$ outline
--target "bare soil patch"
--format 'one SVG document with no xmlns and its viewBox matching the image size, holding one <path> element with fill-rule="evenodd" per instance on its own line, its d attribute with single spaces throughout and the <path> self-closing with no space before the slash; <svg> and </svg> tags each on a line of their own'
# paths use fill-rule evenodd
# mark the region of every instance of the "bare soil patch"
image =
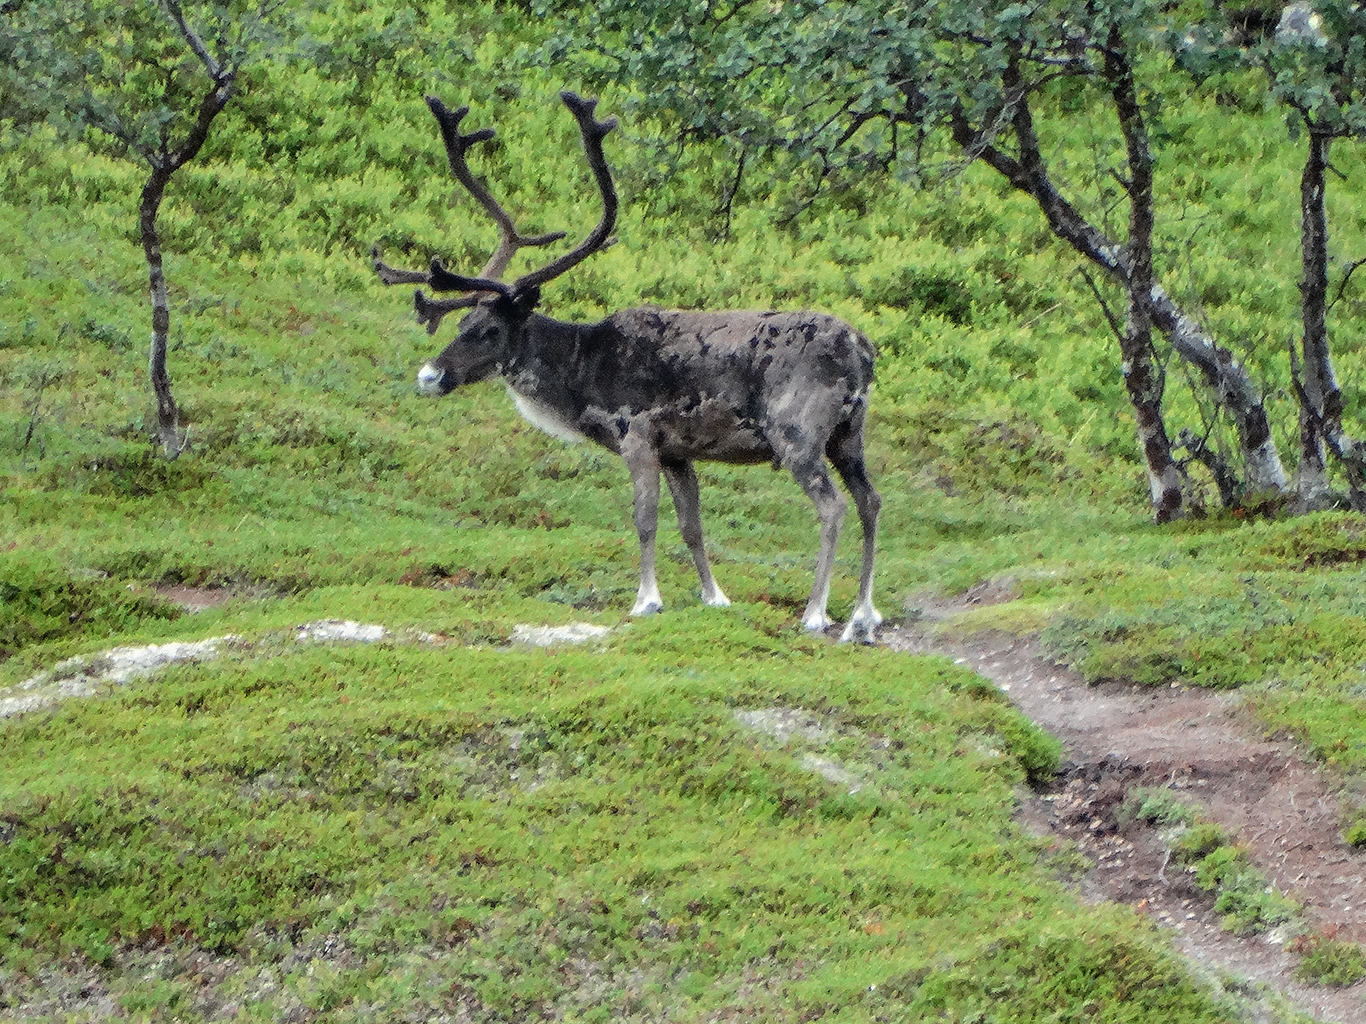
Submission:
<svg viewBox="0 0 1366 1024">
<path fill-rule="evenodd" d="M 221 606 L 234 597 L 239 596 L 239 592 L 229 587 L 203 587 L 183 585 L 166 585 L 153 588 L 156 594 L 163 599 L 179 606 L 187 612 L 194 613 Z"/>
<path fill-rule="evenodd" d="M 1079 884 L 1085 899 L 1123 902 L 1175 932 L 1180 949 L 1200 964 L 1270 985 L 1317 1018 L 1351 1024 L 1366 1022 L 1366 983 L 1343 990 L 1302 984 L 1291 975 L 1300 958 L 1285 948 L 1285 936 L 1276 932 L 1242 937 L 1221 930 L 1211 894 L 1198 888 L 1186 870 L 1171 865 L 1158 830 L 1142 821 L 1123 822 L 1117 812 L 1130 788 L 1169 786 L 1243 841 L 1255 865 L 1279 888 L 1303 903 L 1312 928 L 1332 937 L 1366 943 L 1366 855 L 1349 847 L 1340 837 L 1338 784 L 1289 740 L 1268 736 L 1234 694 L 1184 688 L 1157 689 L 1119 684 L 1090 686 L 1077 674 L 1048 660 L 1035 640 L 993 633 L 946 641 L 924 624 L 956 611 L 1014 598 L 1009 584 L 993 583 L 979 586 L 952 602 L 921 602 L 922 622 L 883 631 L 883 641 L 895 650 L 948 655 L 998 685 L 1027 716 L 1063 741 L 1066 761 L 1055 784 L 1023 801 L 1018 819 L 1036 832 L 1072 840 L 1094 864 Z"/>
</svg>

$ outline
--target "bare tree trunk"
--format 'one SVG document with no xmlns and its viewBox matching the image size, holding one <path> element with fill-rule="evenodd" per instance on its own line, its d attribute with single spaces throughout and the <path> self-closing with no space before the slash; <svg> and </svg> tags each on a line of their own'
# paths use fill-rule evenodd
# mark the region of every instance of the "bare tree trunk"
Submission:
<svg viewBox="0 0 1366 1024">
<path fill-rule="evenodd" d="M 1153 360 L 1151 339 L 1153 279 L 1152 236 L 1154 225 L 1152 159 L 1145 125 L 1139 104 L 1132 72 L 1116 32 L 1112 32 L 1105 59 L 1105 72 L 1125 140 L 1130 177 L 1127 187 L 1130 200 L 1130 221 L 1127 253 L 1130 262 L 1125 324 L 1121 340 L 1124 379 L 1136 417 L 1138 436 L 1146 464 L 1155 519 L 1159 523 L 1170 521 L 1180 515 L 1182 502 L 1180 473 L 1173 459 L 1162 409 L 1164 382 Z"/>
<path fill-rule="evenodd" d="M 1284 492 L 1289 484 L 1277 450 L 1260 393 L 1237 360 L 1173 302 L 1159 283 L 1152 283 L 1152 324 L 1167 335 L 1176 353 L 1195 367 L 1232 418 L 1238 431 L 1246 468 L 1246 487 L 1251 493 Z M 1020 139 L 1020 159 L 1015 159 L 995 146 L 986 135 L 974 129 L 962 115 L 955 116 L 951 127 L 956 142 L 971 157 L 983 160 L 1038 204 L 1053 232 L 1127 288 L 1131 274 L 1131 263 L 1125 250 L 1090 223 L 1058 192 L 1048 175 L 1035 138 L 1026 99 L 1022 97 L 1017 101 L 1015 121 L 1027 129 Z"/>
<path fill-rule="evenodd" d="M 166 284 L 163 270 L 159 234 L 157 228 L 157 215 L 171 171 L 155 164 L 141 194 L 139 217 L 141 240 L 148 265 L 153 327 L 150 346 L 149 375 L 156 399 L 158 435 L 165 457 L 175 459 L 183 448 L 183 436 L 179 428 L 179 413 L 172 392 L 166 361 L 170 319 Z"/>
<path fill-rule="evenodd" d="M 139 218 L 140 235 L 148 266 L 153 322 L 149 361 L 149 375 L 156 399 L 158 436 L 166 458 L 174 461 L 184 449 L 185 437 L 179 426 L 179 412 L 173 396 L 166 361 L 170 322 L 169 306 L 156 218 L 168 183 L 174 172 L 197 155 L 207 138 L 212 121 L 224 109 L 232 94 L 235 71 L 222 71 L 184 23 L 177 4 L 169 6 L 195 52 L 205 60 L 214 82 L 202 100 L 197 118 L 180 147 L 173 152 L 143 153 L 152 169 L 140 197 Z"/>
<path fill-rule="evenodd" d="M 1333 503 L 1328 482 L 1321 435 L 1318 421 L 1307 398 L 1300 398 L 1298 419 L 1300 452 L 1300 458 L 1296 480 L 1296 510 L 1301 511 L 1313 511 L 1331 507 Z M 1294 359 L 1291 372 L 1296 376 L 1297 389 L 1301 390 L 1299 359 Z"/>
<path fill-rule="evenodd" d="M 1324 445 L 1325 440 L 1347 471 L 1354 507 L 1366 509 L 1366 446 L 1346 436 L 1342 428 L 1343 400 L 1333 369 L 1327 329 L 1328 255 L 1328 235 L 1326 214 L 1326 179 L 1332 135 L 1309 129 L 1309 147 L 1301 182 L 1302 237 L 1302 277 L 1299 285 L 1302 297 L 1302 379 L 1296 382 L 1300 401 L 1300 463 L 1297 487 L 1299 505 L 1307 510 L 1330 507 L 1333 503 L 1326 471 Z"/>
<path fill-rule="evenodd" d="M 1300 283 L 1303 331 L 1302 344 L 1303 362 L 1300 375 L 1300 458 L 1297 483 L 1298 503 L 1305 510 L 1322 509 L 1332 504 L 1327 476 L 1321 422 L 1327 391 L 1336 389 L 1328 359 L 1326 327 L 1328 272 L 1327 230 L 1325 204 L 1325 175 L 1331 140 L 1311 131 L 1301 185 L 1302 236 L 1302 275 Z"/>
</svg>

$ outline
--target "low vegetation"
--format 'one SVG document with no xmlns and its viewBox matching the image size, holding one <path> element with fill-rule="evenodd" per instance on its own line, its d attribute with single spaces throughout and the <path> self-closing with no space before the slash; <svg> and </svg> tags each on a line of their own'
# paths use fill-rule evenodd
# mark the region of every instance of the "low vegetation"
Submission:
<svg viewBox="0 0 1366 1024">
<path fill-rule="evenodd" d="M 1358 944 L 1320 937 L 1312 937 L 1305 944 L 1303 950 L 1304 955 L 1297 969 L 1297 976 L 1301 981 L 1338 987 L 1353 985 L 1366 976 L 1366 956 Z"/>
<path fill-rule="evenodd" d="M 417 641 L 366 646 L 280 645 L 263 621 L 239 656 L 169 671 L 155 683 L 9 724 L 5 744 L 14 765 L 6 807 L 4 944 L 11 977 L 37 976 L 50 956 L 76 956 L 109 968 L 151 944 L 184 943 L 240 962 L 217 999 L 241 998 L 241 986 L 293 948 L 335 940 L 325 978 L 285 985 L 276 999 L 242 1009 L 249 1019 L 274 1019 L 296 1001 L 346 1017 L 380 996 L 395 1012 L 466 1005 L 487 1020 L 566 1009 L 590 1019 L 645 1018 L 682 995 L 681 1019 L 702 1018 L 750 992 L 767 1017 L 792 1020 L 839 1006 L 871 1020 L 890 1007 L 968 1007 L 981 998 L 966 979 L 1000 977 L 1023 1015 L 1043 994 L 1029 981 L 1042 941 L 1079 979 L 1101 970 L 1110 955 L 1084 936 L 1089 929 L 1132 947 L 1134 967 L 1113 983 L 1140 986 L 1175 1019 L 1191 1019 L 1203 1003 L 1190 989 L 1166 991 L 1173 969 L 1146 939 L 1093 912 L 1078 933 L 1067 896 L 1036 877 L 1031 844 L 1007 827 L 1012 785 L 1056 765 L 1057 747 L 947 663 L 836 649 L 794 635 L 785 615 L 760 608 L 726 619 L 698 611 L 621 628 L 602 648 L 538 651 Z M 312 607 L 439 628 L 442 636 L 510 628 L 511 616 L 538 608 L 447 593 L 374 587 L 316 591 L 307 602 L 263 616 L 281 622 Z M 189 989 L 126 978 L 116 996 L 127 1006 L 194 1011 Z M 786 747 L 744 721 L 743 712 L 803 713 L 816 723 Z M 217 633 L 237 616 L 225 611 L 205 617 Z M 76 742 L 93 731 L 118 743 Z"/>
<path fill-rule="evenodd" d="M 420 93 L 432 88 L 500 126 L 485 168 L 512 207 L 554 211 L 532 229 L 570 228 L 595 216 L 551 82 L 521 74 L 509 55 L 533 31 L 498 7 L 425 15 L 450 46 L 413 49 L 413 25 L 340 6 L 313 33 L 328 72 L 270 65 L 252 70 L 205 156 L 176 179 L 162 211 L 173 326 L 167 354 L 188 446 L 174 463 L 159 457 L 146 366 L 144 272 L 131 232 L 137 175 L 95 148 L 0 123 L 0 687 L 115 645 L 241 636 L 221 657 L 0 723 L 0 1014 L 32 1019 L 237 1020 L 709 1020 L 732 1012 L 767 1020 L 1216 1022 L 1239 1019 L 1228 995 L 1194 978 L 1158 932 L 1126 908 L 1082 905 L 1010 819 L 1017 789 L 1052 775 L 1059 749 L 981 680 L 943 661 L 827 643 L 798 629 L 817 539 L 813 512 L 793 481 L 764 467 L 701 466 L 704 522 L 729 611 L 696 608 L 692 562 L 671 526 L 660 531 L 662 616 L 628 622 L 636 565 L 628 475 L 614 456 L 553 440 L 520 422 L 495 384 L 421 402 L 412 374 L 438 346 L 369 272 L 368 246 L 477 264 L 493 245 L 448 189 Z M 974 168 L 941 193 L 847 191 L 778 227 L 779 199 L 738 202 L 718 243 L 705 154 L 660 186 L 631 143 L 650 126 L 627 123 L 614 151 L 626 196 L 618 244 L 546 291 L 548 313 L 586 318 L 629 305 L 820 308 L 855 323 L 880 346 L 867 452 L 884 499 L 877 603 L 892 621 L 933 595 L 1010 577 L 1019 599 L 972 615 L 973 627 L 1034 631 L 1091 679 L 1240 688 L 1269 730 L 1286 730 L 1342 774 L 1366 769 L 1364 520 L 1346 511 L 1284 519 L 1273 506 L 1226 515 L 1205 479 L 1206 515 L 1155 528 L 1108 331 L 1072 256 L 1053 242 L 1035 209 Z M 1200 179 L 1164 176 L 1164 199 L 1228 248 L 1183 265 L 1180 287 L 1222 337 L 1280 338 L 1296 298 L 1277 267 L 1295 258 L 1294 157 L 1271 114 L 1255 147 L 1219 114 L 1227 99 L 1216 82 L 1167 115 L 1172 146 L 1215 155 Z M 1185 853 L 1238 929 L 1276 926 L 1285 907 L 1260 897 L 1238 841 L 1187 821 Z M 602 643 L 541 651 L 508 645 L 515 624 L 573 621 L 612 627 Z M 384 624 L 391 637 L 374 645 L 297 643 L 294 627 L 327 616 Z M 1359 950 L 1306 938 L 1305 977 L 1342 984 L 1357 975 Z M 854 598 L 858 530 L 841 541 L 831 612 L 843 620 Z M 191 616 L 167 598 L 172 585 L 215 590 L 227 603 Z M 1209 409 L 1172 366 L 1168 406 L 1192 422 Z M 1360 349 L 1346 331 L 1337 356 L 1345 384 L 1360 378 Z M 1343 247 L 1357 245 L 1366 221 L 1339 210 Z M 760 725 L 773 716 L 807 723 L 784 742 Z M 1288 400 L 1274 420 L 1283 442 L 1296 430 Z M 1280 349 L 1262 343 L 1247 358 L 1279 367 Z M 1344 211 L 1361 184 L 1334 183 Z M 628 109 L 622 93 L 603 98 L 602 114 Z"/>
</svg>

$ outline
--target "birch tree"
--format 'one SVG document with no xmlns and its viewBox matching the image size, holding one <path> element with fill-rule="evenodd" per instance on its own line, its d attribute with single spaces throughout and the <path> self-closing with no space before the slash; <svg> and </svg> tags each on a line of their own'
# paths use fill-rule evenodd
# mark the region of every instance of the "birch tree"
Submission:
<svg viewBox="0 0 1366 1024">
<path fill-rule="evenodd" d="M 148 373 L 156 403 L 156 434 L 166 458 L 175 459 L 186 443 L 167 365 L 170 312 L 157 217 L 173 174 L 200 154 L 215 120 L 232 99 L 243 64 L 269 40 L 271 29 L 285 6 L 285 0 L 238 0 L 226 4 L 172 0 L 10 0 L 0 10 L 0 52 L 7 58 L 0 69 L 1 109 L 24 112 L 30 122 L 41 114 L 67 138 L 79 138 L 92 130 L 109 140 L 115 153 L 143 164 L 148 174 L 139 196 L 138 230 L 147 265 L 152 318 Z"/>
<path fill-rule="evenodd" d="M 1332 142 L 1341 137 L 1366 135 L 1366 12 L 1358 4 L 1341 0 L 1318 0 L 1314 4 L 1299 2 L 1287 7 L 1261 58 L 1271 78 L 1272 93 L 1289 109 L 1291 130 L 1305 141 L 1305 162 L 1301 177 L 1301 349 L 1297 360 L 1292 346 L 1292 365 L 1300 407 L 1300 437 L 1299 502 L 1306 508 L 1322 508 L 1332 503 L 1325 462 L 1325 445 L 1339 461 L 1347 477 L 1351 505 L 1366 512 L 1366 443 L 1349 435 L 1343 425 L 1344 399 L 1334 371 L 1329 335 L 1330 249 L 1326 199 Z M 1349 286 L 1351 275 L 1366 259 L 1348 262 L 1340 274 L 1340 294 Z"/>
<path fill-rule="evenodd" d="M 1303 141 L 1304 153 L 1300 192 L 1300 247 L 1299 290 L 1301 295 L 1299 345 L 1290 344 L 1291 376 L 1299 407 L 1299 459 L 1295 487 L 1297 508 L 1306 511 L 1331 507 L 1341 502 L 1330 486 L 1327 454 L 1337 459 L 1349 483 L 1348 503 L 1366 512 L 1366 443 L 1349 435 L 1343 423 L 1345 401 L 1333 367 L 1328 314 L 1366 258 L 1344 261 L 1338 275 L 1337 297 L 1330 299 L 1333 265 L 1327 210 L 1328 173 L 1343 173 L 1331 163 L 1332 145 L 1339 138 L 1366 135 L 1366 12 L 1352 0 L 1296 0 L 1282 8 L 1279 17 L 1250 28 L 1246 11 L 1231 12 L 1216 5 L 1203 20 L 1186 27 L 1175 37 L 1173 50 L 1180 64 L 1198 81 L 1226 69 L 1250 66 L 1264 71 L 1270 95 L 1284 106 L 1291 138 Z"/>
</svg>

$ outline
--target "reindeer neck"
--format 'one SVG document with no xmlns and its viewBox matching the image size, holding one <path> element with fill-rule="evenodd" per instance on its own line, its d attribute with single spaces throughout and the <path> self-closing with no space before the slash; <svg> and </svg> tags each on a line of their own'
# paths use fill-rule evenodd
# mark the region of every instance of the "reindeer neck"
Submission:
<svg viewBox="0 0 1366 1024">
<path fill-rule="evenodd" d="M 585 409 L 584 367 L 578 357 L 599 325 L 560 321 L 540 314 L 532 314 L 516 335 L 503 366 L 502 375 L 519 413 L 530 423 L 549 434 L 565 440 L 582 440 L 585 436 L 580 421 Z"/>
<path fill-rule="evenodd" d="M 575 324 L 532 313 L 515 334 L 503 366 L 503 376 L 510 389 L 516 393 L 542 402 L 555 403 L 557 394 L 565 390 L 565 376 L 570 370 L 568 363 L 581 330 L 588 325 Z"/>
</svg>

